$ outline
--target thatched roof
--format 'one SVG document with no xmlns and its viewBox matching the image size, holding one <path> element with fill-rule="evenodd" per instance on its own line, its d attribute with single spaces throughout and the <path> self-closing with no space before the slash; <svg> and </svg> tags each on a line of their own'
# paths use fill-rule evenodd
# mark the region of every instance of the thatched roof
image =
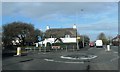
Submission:
<svg viewBox="0 0 120 72">
<path fill-rule="evenodd" d="M 66 34 L 67 35 L 70 35 L 70 37 L 76 37 L 76 29 L 70 28 L 60 28 L 56 29 L 58 28 L 54 29 L 56 28 L 52 29 L 46 30 L 45 35 L 46 38 L 54 37 L 55 38 L 60 38 L 58 37 L 63 38 L 64 38 Z"/>
</svg>

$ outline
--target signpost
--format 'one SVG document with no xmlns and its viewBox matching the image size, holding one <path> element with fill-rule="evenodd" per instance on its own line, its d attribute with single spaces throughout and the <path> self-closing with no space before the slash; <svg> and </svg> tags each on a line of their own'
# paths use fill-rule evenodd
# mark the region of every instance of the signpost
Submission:
<svg viewBox="0 0 120 72">
<path fill-rule="evenodd" d="M 77 37 L 77 50 L 79 50 L 78 39 L 79 41 L 80 37 Z"/>
<path fill-rule="evenodd" d="M 80 39 L 80 37 L 77 37 L 77 39 Z"/>
</svg>

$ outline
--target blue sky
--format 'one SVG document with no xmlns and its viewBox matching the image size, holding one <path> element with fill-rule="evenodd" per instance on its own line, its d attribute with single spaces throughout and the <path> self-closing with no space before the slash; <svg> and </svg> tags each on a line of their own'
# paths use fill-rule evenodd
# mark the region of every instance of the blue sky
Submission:
<svg viewBox="0 0 120 72">
<path fill-rule="evenodd" d="M 87 35 L 92 39 L 90 40 L 95 40 L 99 33 L 103 32 L 108 36 L 114 37 L 115 36 L 118 34 L 118 3 L 116 2 L 3 2 L 2 5 L 2 23 L 3 25 L 9 23 L 16 21 L 20 21 L 28 23 L 32 23 L 35 27 L 36 28 L 40 29 L 43 31 L 47 30 L 46 29 L 46 26 L 49 25 L 51 29 L 52 28 L 70 28 L 75 24 L 77 25 L 77 29 L 79 33 L 79 34 L 83 35 Z"/>
</svg>

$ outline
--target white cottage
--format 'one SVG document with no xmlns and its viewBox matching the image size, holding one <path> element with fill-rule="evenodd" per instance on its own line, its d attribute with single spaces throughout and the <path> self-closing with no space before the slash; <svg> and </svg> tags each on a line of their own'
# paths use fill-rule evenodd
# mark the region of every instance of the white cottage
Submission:
<svg viewBox="0 0 120 72">
<path fill-rule="evenodd" d="M 77 42 L 76 39 L 77 29 L 75 23 L 72 28 L 51 28 L 48 26 L 46 27 L 45 36 L 45 40 L 38 43 L 41 44 L 45 44 L 46 47 L 47 42 L 52 43 L 50 44 L 58 42 L 57 38 L 58 40 L 58 38 L 61 39 L 62 42 L 65 43 L 76 43 Z"/>
</svg>

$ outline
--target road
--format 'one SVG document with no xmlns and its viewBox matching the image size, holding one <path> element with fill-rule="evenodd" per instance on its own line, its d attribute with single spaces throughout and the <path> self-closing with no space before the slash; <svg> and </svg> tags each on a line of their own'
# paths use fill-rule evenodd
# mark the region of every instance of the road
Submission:
<svg viewBox="0 0 120 72">
<path fill-rule="evenodd" d="M 92 48 L 88 47 L 84 48 L 79 50 L 80 51 L 67 51 L 65 50 L 61 51 L 57 50 L 59 51 L 49 52 L 41 52 L 37 50 L 36 51 L 32 51 L 28 52 L 28 55 L 27 56 L 11 57 L 3 59 L 2 63 L 3 63 L 2 69 L 5 70 L 88 70 L 86 69 L 93 70 L 118 70 L 118 57 L 119 59 L 118 52 L 118 47 L 112 46 L 110 51 L 109 52 L 104 49 L 107 47 L 102 48 L 90 47 Z M 82 58 L 82 56 L 85 57 L 87 57 L 83 55 L 92 55 L 94 56 L 90 59 Z M 89 64 L 89 69 L 88 67 Z"/>
</svg>

